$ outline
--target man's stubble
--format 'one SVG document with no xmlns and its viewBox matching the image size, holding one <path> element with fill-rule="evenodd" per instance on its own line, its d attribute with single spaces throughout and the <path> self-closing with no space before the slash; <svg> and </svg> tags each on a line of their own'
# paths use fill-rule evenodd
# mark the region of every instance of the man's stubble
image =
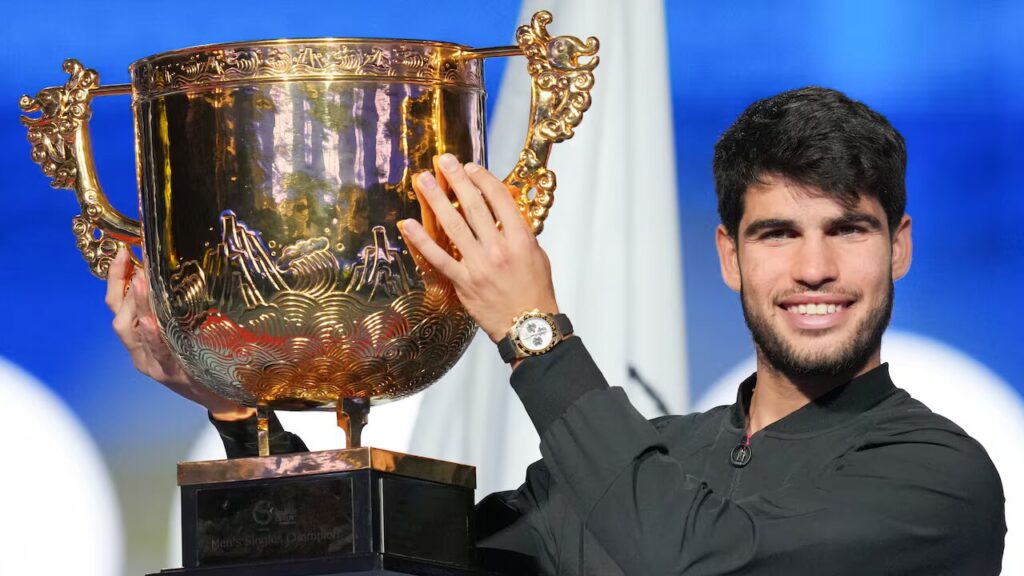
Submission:
<svg viewBox="0 0 1024 576">
<path fill-rule="evenodd" d="M 757 314 L 747 300 L 747 292 L 741 288 L 741 298 L 744 317 L 756 345 L 766 362 L 777 371 L 793 379 L 851 377 L 859 373 L 880 346 L 882 337 L 891 319 L 894 296 L 894 285 L 891 277 L 884 300 L 863 319 L 853 332 L 853 336 L 837 350 L 830 350 L 810 356 L 803 354 L 773 329 L 767 319 Z"/>
</svg>

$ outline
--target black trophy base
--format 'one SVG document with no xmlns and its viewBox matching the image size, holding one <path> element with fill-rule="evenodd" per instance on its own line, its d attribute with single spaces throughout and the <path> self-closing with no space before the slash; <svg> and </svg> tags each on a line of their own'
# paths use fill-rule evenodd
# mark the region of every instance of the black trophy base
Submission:
<svg viewBox="0 0 1024 576">
<path fill-rule="evenodd" d="M 481 576 L 522 575 L 535 573 L 530 560 L 513 554 L 492 559 L 485 564 L 492 564 L 495 568 L 465 569 L 391 555 L 374 553 L 343 558 L 332 558 L 313 560 L 266 562 L 218 567 L 168 569 L 148 576 L 363 576 Z"/>
<path fill-rule="evenodd" d="M 523 575 L 514 558 L 475 549 L 474 504 L 475 471 L 472 467 L 370 448 L 353 449 L 179 464 L 178 479 L 182 495 L 182 568 L 163 570 L 159 576 L 317 576 L 362 574 L 436 576 L 463 576 L 507 573 L 506 568 Z"/>
</svg>

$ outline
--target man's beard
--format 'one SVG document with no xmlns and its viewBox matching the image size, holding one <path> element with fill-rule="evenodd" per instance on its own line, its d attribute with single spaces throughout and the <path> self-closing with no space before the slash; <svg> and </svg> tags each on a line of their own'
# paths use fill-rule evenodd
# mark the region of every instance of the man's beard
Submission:
<svg viewBox="0 0 1024 576">
<path fill-rule="evenodd" d="M 819 377 L 851 377 L 861 370 L 876 350 L 880 347 L 882 336 L 890 321 L 894 296 L 894 286 L 891 280 L 883 303 L 873 309 L 855 329 L 851 340 L 840 343 L 841 349 L 823 351 L 810 356 L 803 354 L 771 327 L 767 319 L 758 315 L 747 301 L 745 292 L 741 290 L 741 298 L 745 321 L 765 361 L 776 370 L 791 378 L 800 379 Z"/>
</svg>

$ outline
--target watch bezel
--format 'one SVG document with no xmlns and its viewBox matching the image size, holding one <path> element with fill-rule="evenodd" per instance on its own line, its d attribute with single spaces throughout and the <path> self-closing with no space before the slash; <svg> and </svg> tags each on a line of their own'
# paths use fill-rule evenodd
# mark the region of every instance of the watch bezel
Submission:
<svg viewBox="0 0 1024 576">
<path fill-rule="evenodd" d="M 510 339 L 519 353 L 516 357 L 524 357 L 541 355 L 549 351 L 561 341 L 564 336 L 559 329 L 554 320 L 554 314 L 542 312 L 536 309 L 524 313 L 515 318 L 512 326 L 509 332 Z M 552 332 L 552 337 L 550 342 L 542 348 L 534 350 L 525 347 L 519 336 L 519 329 L 524 322 L 530 319 L 541 319 L 547 323 Z"/>
</svg>

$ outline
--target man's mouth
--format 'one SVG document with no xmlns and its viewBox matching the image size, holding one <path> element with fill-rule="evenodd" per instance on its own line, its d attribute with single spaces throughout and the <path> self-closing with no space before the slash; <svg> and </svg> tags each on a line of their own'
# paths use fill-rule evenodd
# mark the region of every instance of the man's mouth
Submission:
<svg viewBox="0 0 1024 576">
<path fill-rule="evenodd" d="M 834 295 L 812 295 L 805 294 L 786 298 L 778 306 L 785 311 L 784 315 L 793 327 L 804 330 L 821 330 L 831 328 L 840 324 L 850 308 L 855 305 L 855 300 L 846 296 Z"/>
<path fill-rule="evenodd" d="M 828 304 L 820 303 L 818 304 L 808 304 L 790 305 L 785 308 L 789 313 L 804 315 L 826 315 L 841 312 L 843 308 L 843 304 Z"/>
</svg>

